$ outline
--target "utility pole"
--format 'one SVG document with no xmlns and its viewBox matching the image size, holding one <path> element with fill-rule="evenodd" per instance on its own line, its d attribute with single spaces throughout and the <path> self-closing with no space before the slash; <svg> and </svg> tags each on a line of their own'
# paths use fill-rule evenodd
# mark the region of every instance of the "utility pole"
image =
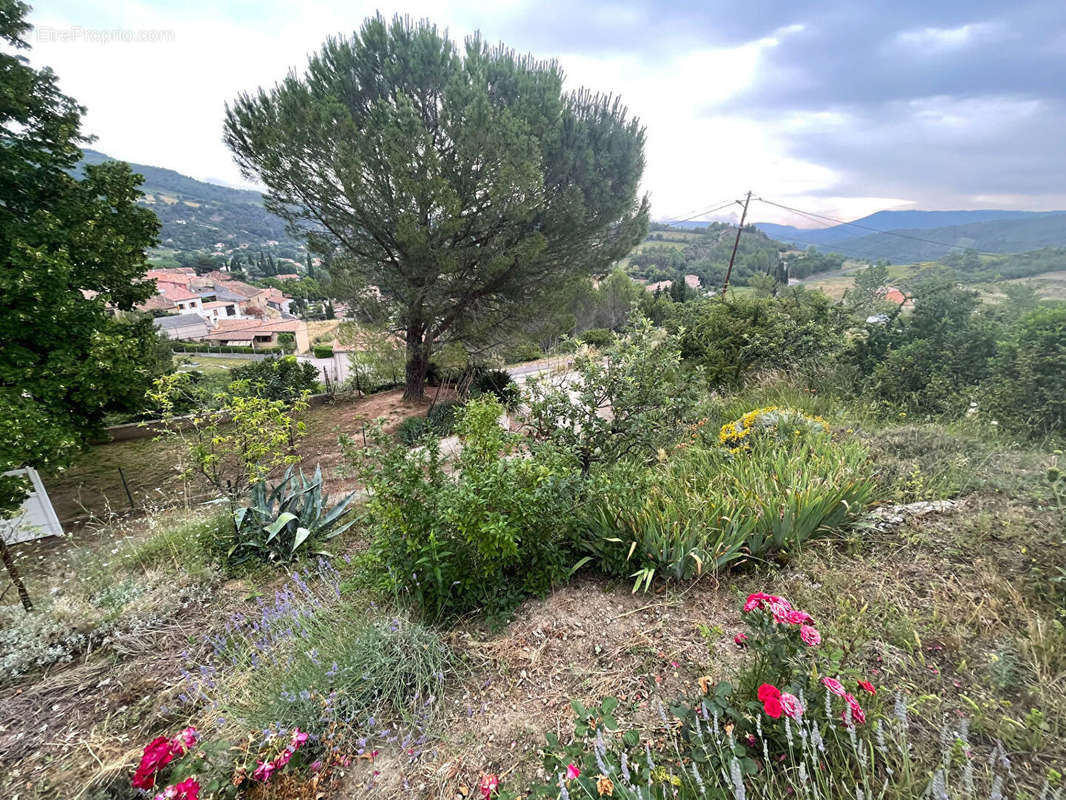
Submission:
<svg viewBox="0 0 1066 800">
<path fill-rule="evenodd" d="M 722 291 L 722 296 L 724 297 L 728 288 L 732 270 L 739 243 L 742 230 L 746 219 L 746 215 L 750 201 L 752 193 L 749 189 L 743 205 L 742 216 L 738 228 Z"/>
</svg>

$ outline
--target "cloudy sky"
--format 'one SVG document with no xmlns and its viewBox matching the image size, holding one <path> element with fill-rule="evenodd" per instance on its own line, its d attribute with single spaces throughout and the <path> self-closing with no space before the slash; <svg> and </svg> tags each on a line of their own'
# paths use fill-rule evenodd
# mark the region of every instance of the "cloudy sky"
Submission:
<svg viewBox="0 0 1066 800">
<path fill-rule="evenodd" d="M 670 0 L 608 3 L 595 0 L 500 0 L 495 3 L 437 0 L 398 4 L 336 0 L 143 0 L 50 0 L 31 11 L 31 62 L 55 68 L 64 89 L 89 108 L 84 127 L 99 138 L 94 147 L 118 158 L 176 169 L 198 178 L 243 183 L 221 139 L 224 104 L 240 91 L 272 83 L 292 68 L 300 70 L 328 34 L 351 31 L 376 10 L 430 18 L 457 39 L 479 29 L 486 39 L 561 62 L 569 85 L 618 93 L 647 127 L 647 167 L 644 180 L 657 219 L 686 217 L 752 190 L 761 196 L 803 209 L 850 219 L 885 208 L 1013 208 L 1045 210 L 1066 208 L 1066 0 Z M 811 221 L 761 205 L 753 210 L 754 219 L 810 226 Z"/>
</svg>

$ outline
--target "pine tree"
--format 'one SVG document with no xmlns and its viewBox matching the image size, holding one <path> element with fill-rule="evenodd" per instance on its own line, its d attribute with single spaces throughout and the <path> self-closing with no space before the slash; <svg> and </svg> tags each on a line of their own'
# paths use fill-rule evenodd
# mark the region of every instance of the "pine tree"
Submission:
<svg viewBox="0 0 1066 800">
<path fill-rule="evenodd" d="M 640 241 L 648 227 L 648 202 L 637 198 L 644 162 L 644 131 L 616 98 L 579 91 L 564 94 L 560 67 L 471 37 L 461 49 L 430 24 L 397 17 L 390 23 L 380 16 L 369 19 L 352 38 L 328 40 L 303 77 L 291 76 L 272 88 L 241 95 L 227 107 L 225 138 L 245 175 L 266 185 L 265 206 L 304 232 L 314 252 L 339 251 L 338 262 L 364 286 L 374 285 L 391 308 L 406 343 L 406 399 L 421 399 L 432 349 L 446 341 L 483 342 L 542 313 L 572 281 L 606 271 Z"/>
</svg>

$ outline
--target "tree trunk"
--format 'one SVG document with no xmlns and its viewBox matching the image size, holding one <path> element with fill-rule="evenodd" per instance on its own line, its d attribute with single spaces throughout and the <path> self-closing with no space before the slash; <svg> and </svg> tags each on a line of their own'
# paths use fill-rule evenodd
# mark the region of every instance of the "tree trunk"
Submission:
<svg viewBox="0 0 1066 800">
<path fill-rule="evenodd" d="M 0 556 L 15 587 L 26 611 L 28 612 L 33 610 L 33 605 L 25 586 L 18 571 L 13 558 L 3 538 L 2 532 L 0 534 Z"/>
<path fill-rule="evenodd" d="M 406 360 L 404 400 L 410 402 L 421 402 L 424 395 L 424 389 L 429 360 L 429 348 L 424 339 L 424 326 L 420 323 L 413 323 L 407 326 L 406 337 Z"/>
</svg>

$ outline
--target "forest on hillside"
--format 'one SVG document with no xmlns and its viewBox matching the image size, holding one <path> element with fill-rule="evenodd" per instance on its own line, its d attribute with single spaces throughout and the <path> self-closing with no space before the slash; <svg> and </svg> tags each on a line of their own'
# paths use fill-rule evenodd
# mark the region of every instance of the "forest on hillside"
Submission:
<svg viewBox="0 0 1066 800">
<path fill-rule="evenodd" d="M 684 231 L 661 224 L 655 225 L 642 246 L 628 257 L 629 271 L 635 278 L 653 281 L 674 280 L 686 274 L 696 274 L 704 287 L 720 286 L 724 282 L 737 232 L 737 226 L 715 222 L 694 231 Z M 782 281 L 788 278 L 803 278 L 815 273 L 840 269 L 845 257 L 835 253 L 822 253 L 811 247 L 803 251 L 771 238 L 753 226 L 746 226 L 740 238 L 730 283 L 741 286 L 748 285 L 753 277 L 759 275 L 775 277 Z"/>
</svg>

